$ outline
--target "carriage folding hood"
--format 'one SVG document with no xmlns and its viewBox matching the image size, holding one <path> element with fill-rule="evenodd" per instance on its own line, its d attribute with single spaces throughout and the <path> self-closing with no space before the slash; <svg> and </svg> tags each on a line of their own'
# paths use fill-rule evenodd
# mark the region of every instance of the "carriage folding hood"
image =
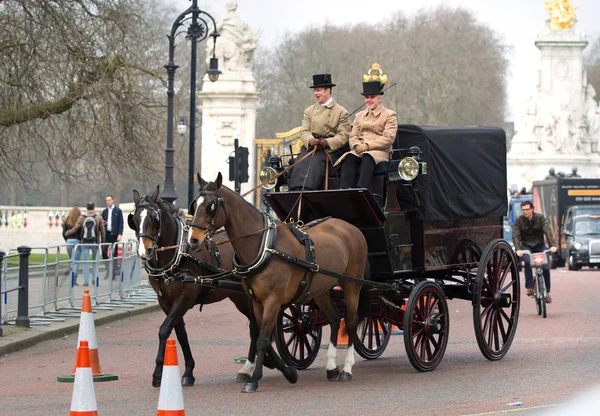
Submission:
<svg viewBox="0 0 600 416">
<path fill-rule="evenodd" d="M 411 125 L 400 125 L 398 129 L 399 144 L 401 148 L 408 148 L 412 146 L 418 146 L 422 152 L 421 158 L 428 163 L 428 175 L 419 176 L 417 192 L 413 192 L 409 186 L 397 186 L 398 197 L 404 209 L 416 211 L 422 220 L 450 220 L 505 216 L 508 208 L 507 201 L 506 141 L 504 129 L 488 127 L 427 127 Z"/>
</svg>

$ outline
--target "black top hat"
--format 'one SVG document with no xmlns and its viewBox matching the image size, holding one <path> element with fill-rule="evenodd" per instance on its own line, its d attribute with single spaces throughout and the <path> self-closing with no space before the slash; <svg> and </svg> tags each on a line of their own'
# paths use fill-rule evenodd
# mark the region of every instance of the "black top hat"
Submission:
<svg viewBox="0 0 600 416">
<path fill-rule="evenodd" d="M 382 90 L 385 84 L 384 84 L 379 81 L 370 81 L 366 82 L 363 82 L 363 92 L 360 94 L 364 96 L 369 95 L 382 95 L 384 94 Z"/>
<path fill-rule="evenodd" d="M 336 86 L 336 84 L 333 84 L 332 81 L 331 74 L 316 74 L 314 75 L 313 76 L 313 85 L 309 87 L 312 88 L 330 88 Z"/>
</svg>

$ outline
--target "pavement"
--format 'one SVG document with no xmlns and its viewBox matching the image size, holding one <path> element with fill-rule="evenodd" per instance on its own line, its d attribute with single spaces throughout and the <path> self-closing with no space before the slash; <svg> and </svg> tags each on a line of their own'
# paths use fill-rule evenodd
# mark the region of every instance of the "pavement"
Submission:
<svg viewBox="0 0 600 416">
<path fill-rule="evenodd" d="M 5 324 L 0 326 L 4 334 L 0 338 L 0 357 L 18 351 L 26 349 L 41 342 L 62 337 L 78 332 L 79 328 L 80 315 L 75 311 L 69 315 L 61 316 L 59 320 L 54 320 L 47 324 L 32 318 L 32 325 L 28 328 Z M 152 288 L 148 287 L 148 289 L 132 298 L 118 301 L 113 304 L 99 304 L 95 310 L 93 305 L 92 310 L 94 314 L 94 323 L 96 327 L 126 318 L 161 310 Z"/>
</svg>

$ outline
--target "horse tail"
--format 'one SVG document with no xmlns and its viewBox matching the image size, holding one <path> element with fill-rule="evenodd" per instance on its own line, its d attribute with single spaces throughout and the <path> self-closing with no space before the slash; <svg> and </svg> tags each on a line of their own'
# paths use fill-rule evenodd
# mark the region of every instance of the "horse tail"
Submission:
<svg viewBox="0 0 600 416">
<path fill-rule="evenodd" d="M 359 321 L 366 317 L 370 315 L 371 311 L 371 304 L 369 294 L 369 286 L 363 284 L 359 295 L 359 299 L 357 312 Z M 367 260 L 364 276 L 364 280 L 370 280 L 371 277 L 369 263 Z"/>
</svg>

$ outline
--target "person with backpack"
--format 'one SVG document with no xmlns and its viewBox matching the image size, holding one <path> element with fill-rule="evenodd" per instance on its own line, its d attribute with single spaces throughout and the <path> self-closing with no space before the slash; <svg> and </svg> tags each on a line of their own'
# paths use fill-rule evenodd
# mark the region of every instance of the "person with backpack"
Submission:
<svg viewBox="0 0 600 416">
<path fill-rule="evenodd" d="M 92 266 L 92 276 L 95 280 L 98 274 L 98 250 L 99 244 L 106 241 L 104 222 L 101 216 L 95 213 L 95 204 L 89 201 L 86 208 L 87 210 L 85 214 L 79 217 L 74 227 L 67 231 L 64 236 L 68 237 L 74 235 L 79 236 L 79 240 L 81 241 L 84 278 L 83 286 L 89 286 L 90 280 L 89 263 L 91 262 Z M 89 255 L 91 253 L 91 261 Z"/>
</svg>

